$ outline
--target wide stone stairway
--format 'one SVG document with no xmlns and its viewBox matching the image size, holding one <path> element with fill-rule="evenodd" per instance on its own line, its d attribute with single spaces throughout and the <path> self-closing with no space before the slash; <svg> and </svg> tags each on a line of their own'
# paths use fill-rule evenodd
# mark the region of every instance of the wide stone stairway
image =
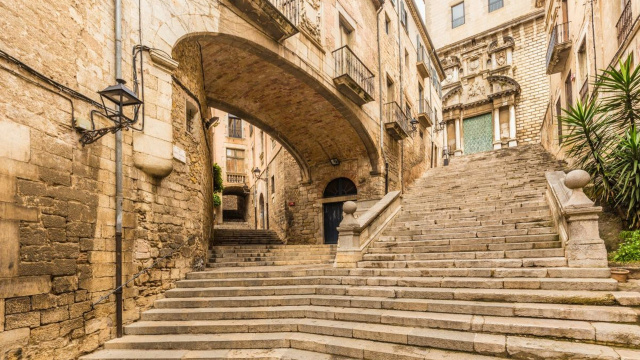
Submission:
<svg viewBox="0 0 640 360">
<path fill-rule="evenodd" d="M 569 268 L 544 196 L 546 184 L 544 172 L 562 168 L 541 147 L 527 146 L 455 158 L 448 167 L 429 170 L 404 194 L 401 211 L 355 268 L 335 268 L 330 264 L 304 264 L 305 253 L 314 249 L 277 245 L 262 245 L 265 250 L 281 249 L 272 258 L 286 258 L 287 265 L 254 260 L 265 257 L 265 252 L 250 250 L 248 246 L 225 246 L 212 252 L 212 269 L 191 273 L 151 309 L 143 313 L 139 321 L 125 327 L 125 337 L 107 342 L 103 349 L 83 359 L 417 359 L 450 360 L 510 358 L 531 360 L 554 359 L 640 359 L 640 294 L 620 291 L 608 268 Z"/>
</svg>

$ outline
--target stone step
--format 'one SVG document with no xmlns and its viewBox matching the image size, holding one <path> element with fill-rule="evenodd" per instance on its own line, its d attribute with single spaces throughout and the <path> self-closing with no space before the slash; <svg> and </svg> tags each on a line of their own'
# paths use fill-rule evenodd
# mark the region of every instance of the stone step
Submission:
<svg viewBox="0 0 640 360">
<path fill-rule="evenodd" d="M 166 298 L 222 297 L 257 296 L 321 295 L 354 296 L 413 299 L 451 300 L 516 303 L 520 302 L 529 303 L 567 304 L 582 305 L 607 305 L 640 306 L 640 294 L 616 291 L 539 290 L 535 289 L 485 289 L 463 288 L 427 288 L 392 286 L 359 286 L 337 285 L 295 285 L 287 286 L 237 287 L 175 288 L 165 292 Z"/>
<path fill-rule="evenodd" d="M 329 260 L 320 259 L 306 260 L 298 260 L 294 257 L 287 260 L 271 261 L 256 261 L 240 262 L 208 263 L 207 267 L 217 268 L 232 267 L 248 267 L 271 266 L 277 266 L 300 265 L 327 264 L 333 263 L 333 259 Z"/>
<path fill-rule="evenodd" d="M 505 236 L 491 237 L 473 237 L 459 238 L 455 237 L 447 239 L 426 239 L 421 235 L 406 236 L 390 235 L 384 235 L 371 245 L 373 247 L 385 247 L 389 244 L 399 244 L 391 246 L 400 246 L 405 247 L 416 246 L 431 246 L 454 245 L 471 245 L 484 244 L 488 245 L 493 244 L 519 243 L 559 241 L 559 236 L 556 234 L 533 234 L 531 235 Z"/>
<path fill-rule="evenodd" d="M 326 354 L 310 351 L 299 350 L 291 348 L 284 349 L 234 349 L 194 351 L 182 350 L 101 350 L 93 354 L 79 358 L 85 360 L 170 360 L 195 359 L 202 360 L 246 359 L 275 360 L 283 359 L 296 360 L 349 360 L 354 358 Z"/>
<path fill-rule="evenodd" d="M 210 261 L 218 263 L 236 262 L 243 261 L 247 262 L 260 261 L 285 261 L 294 259 L 297 260 L 334 260 L 335 255 L 331 254 L 305 255 L 298 255 L 294 254 L 290 255 L 273 254 L 261 256 L 247 256 L 242 254 L 238 256 L 232 257 L 210 257 Z"/>
<path fill-rule="evenodd" d="M 424 253 L 452 252 L 469 251 L 493 251 L 516 250 L 546 249 L 561 248 L 563 244 L 559 241 L 548 241 L 546 242 L 510 243 L 485 244 L 449 245 L 421 246 L 416 245 L 405 242 L 378 242 L 369 247 L 368 254 L 401 254 Z"/>
<path fill-rule="evenodd" d="M 242 332 L 249 331 L 253 333 L 280 331 L 298 331 L 300 325 L 313 325 L 313 319 L 361 323 L 378 324 L 446 330 L 471 331 L 480 333 L 545 337 L 600 342 L 622 346 L 640 346 L 640 326 L 633 324 L 624 324 L 552 319 L 540 319 L 524 317 L 483 316 L 463 314 L 407 311 L 386 309 L 348 308 L 310 305 L 306 306 L 237 307 L 223 308 L 195 308 L 155 309 L 143 313 L 140 321 L 126 327 L 126 333 L 132 335 L 155 335 L 177 333 L 209 333 Z"/>
<path fill-rule="evenodd" d="M 637 323 L 640 319 L 640 313 L 628 307 L 616 306 L 601 306 L 531 303 L 509 303 L 474 301 L 423 299 L 394 299 L 378 297 L 326 295 L 286 295 L 280 296 L 208 297 L 184 298 L 167 298 L 155 301 L 155 309 L 257 307 L 316 305 L 314 306 L 331 306 L 347 308 L 383 309 L 424 312 L 461 314 L 491 316 L 536 318 L 543 319 L 578 320 L 585 321 L 602 322 Z"/>
<path fill-rule="evenodd" d="M 423 268 L 401 269 L 371 269 L 361 268 L 347 269 L 331 267 L 327 268 L 290 270 L 265 270 L 255 271 L 251 270 L 241 271 L 208 271 L 194 272 L 187 274 L 187 280 L 206 279 L 242 279 L 304 277 L 323 276 L 342 277 L 346 276 L 373 277 L 493 277 L 504 278 L 508 277 L 541 278 L 610 278 L 611 272 L 609 268 Z"/>
<path fill-rule="evenodd" d="M 436 260 L 419 260 L 397 261 L 361 261 L 356 265 L 361 268 L 440 268 L 500 268 L 555 267 L 567 267 L 567 260 L 563 257 L 554 257 L 550 258 L 538 258 L 516 259 L 458 259 Z"/>
<path fill-rule="evenodd" d="M 437 252 L 422 252 L 405 254 L 401 253 L 387 254 L 366 254 L 362 257 L 364 261 L 390 261 L 423 260 L 458 259 L 503 259 L 516 258 L 520 259 L 525 258 L 560 257 L 564 256 L 564 248 L 551 248 L 549 249 L 511 250 L 481 251 L 459 251 Z"/>
<path fill-rule="evenodd" d="M 188 350 L 247 349 L 263 348 L 267 349 L 292 347 L 301 350 L 311 350 L 321 348 L 325 353 L 356 358 L 381 358 L 380 354 L 365 356 L 365 346 L 350 346 L 353 340 L 366 340 L 374 353 L 379 352 L 379 343 L 406 345 L 414 347 L 427 347 L 449 351 L 464 351 L 470 353 L 504 357 L 509 356 L 515 359 L 527 359 L 540 358 L 556 360 L 583 359 L 620 360 L 621 355 L 615 349 L 608 346 L 512 336 L 481 334 L 457 331 L 354 323 L 325 320 L 316 320 L 311 324 L 299 327 L 298 333 L 284 332 L 250 333 L 146 335 L 131 335 L 105 343 L 105 349 L 167 350 L 184 349 Z M 394 356 L 393 352 L 382 356 Z"/>
<path fill-rule="evenodd" d="M 298 277 L 227 279 L 205 279 L 183 280 L 176 283 L 177 288 L 239 287 L 285 286 L 300 285 L 341 285 L 364 286 L 390 286 L 432 288 L 467 288 L 490 289 L 532 289 L 555 290 L 579 290 L 612 291 L 617 290 L 618 284 L 614 279 L 590 278 L 490 278 L 483 277 L 479 278 L 469 277 L 379 277 L 357 276 L 311 276 L 307 277 Z"/>
<path fill-rule="evenodd" d="M 258 334 L 236 333 L 234 334 L 202 335 L 194 335 L 190 342 L 186 335 L 176 335 L 176 340 L 188 346 L 195 344 L 199 347 L 205 348 L 207 341 L 211 341 L 211 347 L 216 350 L 177 350 L 185 353 L 181 359 L 219 359 L 220 354 L 231 354 L 229 358 L 254 359 L 253 355 L 257 355 L 259 359 L 274 359 L 270 357 L 260 357 L 276 350 L 275 359 L 297 359 L 298 351 L 303 351 L 308 355 L 314 357 L 300 358 L 306 360 L 323 360 L 327 357 L 316 357 L 320 351 L 324 355 L 333 360 L 356 359 L 379 360 L 383 359 L 416 360 L 496 360 L 496 357 L 407 345 L 351 338 L 337 337 L 305 333 L 278 333 Z M 168 335 L 146 336 L 127 336 L 118 340 L 114 340 L 109 345 L 109 349 L 101 351 L 95 354 L 132 350 L 117 350 L 129 347 L 139 349 L 134 351 L 141 355 L 140 359 L 149 359 L 153 357 L 146 355 L 149 351 L 160 355 L 163 351 L 178 355 L 174 350 L 153 350 L 143 349 L 155 346 L 165 349 L 170 346 L 163 345 L 163 340 L 174 338 Z M 87 357 L 81 359 L 86 360 L 116 359 L 116 357 Z M 255 339 L 261 348 L 247 346 L 251 338 Z M 234 338 L 238 339 L 238 345 L 244 345 L 237 349 L 231 349 Z M 234 355 L 241 354 L 245 351 L 249 351 L 248 355 Z M 295 351 L 291 357 L 287 354 L 291 351 Z M 267 344 L 276 346 L 268 347 Z"/>
</svg>

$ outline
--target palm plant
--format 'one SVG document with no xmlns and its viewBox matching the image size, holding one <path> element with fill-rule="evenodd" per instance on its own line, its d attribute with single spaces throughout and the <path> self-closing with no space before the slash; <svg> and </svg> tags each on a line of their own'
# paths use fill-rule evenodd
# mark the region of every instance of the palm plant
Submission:
<svg viewBox="0 0 640 360">
<path fill-rule="evenodd" d="M 585 104 L 578 100 L 576 105 L 564 110 L 560 120 L 570 130 L 563 138 L 563 143 L 568 155 L 575 160 L 575 165 L 589 172 L 593 179 L 593 187 L 589 190 L 592 197 L 608 204 L 617 209 L 630 226 L 636 228 L 640 227 L 640 134 L 636 130 L 636 124 L 640 116 L 640 67 L 634 70 L 631 55 L 625 62 L 621 61 L 618 68 L 611 68 L 603 71 L 594 85 L 595 93 Z"/>
</svg>

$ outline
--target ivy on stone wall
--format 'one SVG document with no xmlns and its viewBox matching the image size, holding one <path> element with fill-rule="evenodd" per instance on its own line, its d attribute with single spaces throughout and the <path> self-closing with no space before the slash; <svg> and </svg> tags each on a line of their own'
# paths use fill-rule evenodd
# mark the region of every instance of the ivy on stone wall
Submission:
<svg viewBox="0 0 640 360">
<path fill-rule="evenodd" d="M 221 193 L 224 189 L 222 173 L 222 170 L 220 166 L 216 163 L 213 165 L 214 185 L 214 193 Z"/>
</svg>

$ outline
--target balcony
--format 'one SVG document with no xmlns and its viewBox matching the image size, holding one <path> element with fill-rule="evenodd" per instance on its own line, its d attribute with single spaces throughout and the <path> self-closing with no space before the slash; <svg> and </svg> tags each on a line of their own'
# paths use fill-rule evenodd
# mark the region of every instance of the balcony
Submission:
<svg viewBox="0 0 640 360">
<path fill-rule="evenodd" d="M 300 8 L 300 0 L 229 0 L 259 27 L 272 38 L 277 41 L 281 41 L 292 36 L 298 32 L 298 25 L 301 13 Z"/>
<path fill-rule="evenodd" d="M 584 104 L 587 102 L 589 95 L 589 86 L 588 79 L 586 79 L 583 84 L 579 92 L 580 98 L 583 104 Z"/>
<path fill-rule="evenodd" d="M 407 116 L 401 108 L 396 102 L 391 102 L 384 105 L 385 124 L 385 128 L 387 132 L 390 136 L 396 140 L 402 140 L 408 137 L 411 131 L 410 130 L 409 118 Z"/>
<path fill-rule="evenodd" d="M 420 46 L 418 49 L 417 56 L 417 68 L 420 75 L 423 79 L 428 77 L 430 76 L 429 71 L 431 67 L 430 59 L 424 47 Z"/>
<path fill-rule="evenodd" d="M 246 180 L 246 176 L 244 174 L 232 173 L 227 173 L 226 179 L 226 183 L 229 184 L 245 184 Z"/>
<path fill-rule="evenodd" d="M 617 33 L 618 46 L 622 45 L 626 39 L 632 28 L 632 24 L 633 24 L 631 0 L 629 0 L 626 4 L 621 16 L 616 25 Z"/>
<path fill-rule="evenodd" d="M 419 100 L 419 105 L 417 118 L 421 125 L 427 128 L 431 127 L 433 124 L 433 111 L 429 103 L 426 99 Z"/>
<path fill-rule="evenodd" d="M 363 105 L 374 100 L 372 95 L 374 91 L 374 75 L 361 61 L 352 51 L 348 46 L 343 46 L 333 52 L 335 63 L 335 72 L 334 83 L 339 91 L 359 106 Z"/>
<path fill-rule="evenodd" d="M 551 34 L 546 59 L 546 65 L 548 75 L 554 74 L 563 71 L 570 53 L 571 45 L 571 40 L 569 34 L 569 28 L 570 22 L 555 26 Z"/>
</svg>

